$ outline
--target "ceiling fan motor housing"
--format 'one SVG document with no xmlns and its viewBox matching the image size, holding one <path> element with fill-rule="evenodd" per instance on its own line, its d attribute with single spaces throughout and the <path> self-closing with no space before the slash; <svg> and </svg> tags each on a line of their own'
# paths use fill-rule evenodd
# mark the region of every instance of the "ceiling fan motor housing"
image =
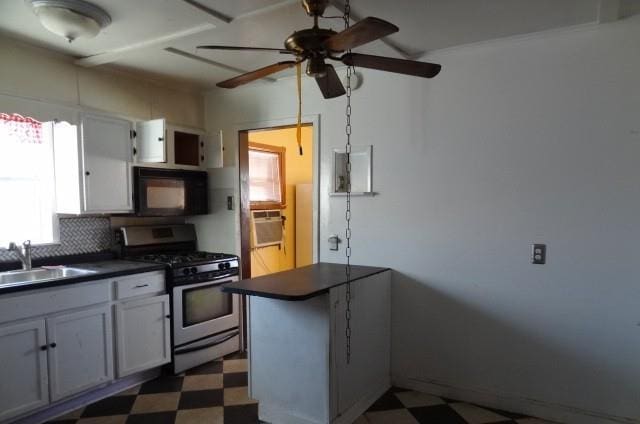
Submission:
<svg viewBox="0 0 640 424">
<path fill-rule="evenodd" d="M 285 48 L 296 52 L 301 55 L 306 52 L 325 52 L 324 41 L 337 33 L 330 29 L 326 29 L 314 27 L 315 28 L 306 29 L 295 32 L 285 40 Z"/>
</svg>

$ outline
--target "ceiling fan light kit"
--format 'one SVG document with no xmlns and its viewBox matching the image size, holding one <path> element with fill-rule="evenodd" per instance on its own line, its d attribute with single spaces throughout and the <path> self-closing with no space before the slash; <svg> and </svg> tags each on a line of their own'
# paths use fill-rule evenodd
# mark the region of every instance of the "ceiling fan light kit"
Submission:
<svg viewBox="0 0 640 424">
<path fill-rule="evenodd" d="M 82 0 L 27 0 L 42 25 L 49 31 L 65 38 L 70 42 L 78 38 L 92 38 L 99 34 L 100 31 L 111 23 L 111 16 L 101 8 L 91 3 L 86 2 Z"/>
<path fill-rule="evenodd" d="M 349 67 L 359 67 L 425 78 L 433 78 L 440 72 L 441 66 L 437 64 L 355 53 L 351 53 L 352 49 L 380 39 L 399 31 L 397 26 L 378 18 L 368 17 L 352 25 L 347 25 L 343 31 L 338 32 L 318 26 L 319 19 L 323 17 L 325 10 L 329 4 L 329 0 L 301 0 L 302 5 L 307 14 L 315 20 L 313 27 L 294 32 L 284 41 L 284 48 L 245 47 L 212 45 L 198 46 L 197 48 L 213 50 L 266 51 L 294 56 L 295 60 L 281 62 L 217 83 L 218 87 L 227 88 L 234 88 L 268 76 L 307 61 L 306 74 L 316 80 L 324 98 L 334 98 L 347 94 L 344 85 L 332 65 L 325 62 L 328 60 L 337 61 Z M 362 78 L 354 77 L 360 81 L 354 81 L 352 89 L 359 87 Z"/>
</svg>

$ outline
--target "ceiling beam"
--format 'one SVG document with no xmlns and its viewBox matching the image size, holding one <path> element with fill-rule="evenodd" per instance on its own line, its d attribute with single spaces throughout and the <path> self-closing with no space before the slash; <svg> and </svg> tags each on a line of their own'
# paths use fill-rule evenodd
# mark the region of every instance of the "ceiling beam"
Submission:
<svg viewBox="0 0 640 424">
<path fill-rule="evenodd" d="M 600 0 L 598 7 L 598 17 L 597 21 L 601 24 L 604 23 L 613 22 L 619 20 L 621 16 L 621 0 Z"/>
<path fill-rule="evenodd" d="M 138 50 L 158 46 L 164 47 L 169 42 L 182 38 L 213 29 L 215 25 L 208 23 L 185 30 L 176 32 L 152 39 L 136 43 L 110 50 L 106 52 L 78 59 L 74 63 L 77 65 L 85 67 L 93 67 L 114 62 L 120 59 L 125 55 Z"/>
<path fill-rule="evenodd" d="M 190 5 L 211 16 L 218 21 L 227 24 L 231 22 L 233 18 L 226 15 L 202 4 L 195 0 L 181 0 Z"/>
<path fill-rule="evenodd" d="M 238 15 L 234 20 L 249 18 L 268 13 L 275 10 L 297 3 L 300 3 L 300 0 L 284 0 L 277 3 L 257 9 Z"/>
<path fill-rule="evenodd" d="M 189 59 L 193 60 L 210 65 L 233 72 L 239 74 L 243 74 L 249 72 L 249 71 L 227 65 L 223 63 L 215 61 L 175 48 L 170 47 L 163 49 L 167 52 Z M 262 79 L 270 82 L 274 82 L 277 80 L 266 76 Z"/>
<path fill-rule="evenodd" d="M 421 56 L 424 52 L 413 53 L 413 54 L 410 53 L 396 43 L 389 39 L 389 37 L 385 37 L 379 40 L 397 53 L 404 59 L 414 59 L 417 57 Z M 337 9 L 343 14 L 344 8 L 344 2 L 341 0 L 330 0 L 329 3 Z M 362 20 L 362 16 L 354 12 L 352 7 L 350 11 L 350 16 L 352 20 L 357 21 Z"/>
</svg>

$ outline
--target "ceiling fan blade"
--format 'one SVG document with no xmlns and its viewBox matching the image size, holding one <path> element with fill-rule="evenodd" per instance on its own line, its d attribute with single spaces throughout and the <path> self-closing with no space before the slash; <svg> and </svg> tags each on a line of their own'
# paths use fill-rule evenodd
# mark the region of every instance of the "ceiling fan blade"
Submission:
<svg viewBox="0 0 640 424">
<path fill-rule="evenodd" d="M 255 70 L 238 76 L 221 82 L 216 84 L 218 87 L 225 88 L 234 88 L 265 77 L 292 67 L 296 65 L 297 62 L 293 61 L 284 61 Z"/>
<path fill-rule="evenodd" d="M 384 37 L 399 31 L 398 27 L 388 22 L 378 18 L 372 17 L 368 17 L 361 20 L 349 28 L 339 33 L 332 36 L 325 41 L 324 46 L 331 51 L 345 51 L 376 40 Z"/>
<path fill-rule="evenodd" d="M 432 78 L 438 75 L 441 70 L 441 65 L 437 64 L 400 59 L 379 56 L 351 53 L 349 53 L 342 56 L 340 60 L 345 64 L 349 66 L 354 66 L 373 69 L 390 72 L 415 76 L 426 78 Z"/>
<path fill-rule="evenodd" d="M 315 78 L 324 98 L 333 98 L 341 96 L 347 93 L 346 92 L 341 81 L 332 65 L 327 64 L 325 67 L 326 71 L 326 75 L 322 77 L 317 77 Z"/>
<path fill-rule="evenodd" d="M 253 47 L 232 46 L 214 45 L 204 45 L 195 47 L 198 49 L 221 50 L 234 51 L 258 51 L 267 52 L 271 51 L 274 52 L 278 52 L 282 54 L 295 54 L 296 52 L 290 50 L 284 49 L 273 48 Z"/>
</svg>

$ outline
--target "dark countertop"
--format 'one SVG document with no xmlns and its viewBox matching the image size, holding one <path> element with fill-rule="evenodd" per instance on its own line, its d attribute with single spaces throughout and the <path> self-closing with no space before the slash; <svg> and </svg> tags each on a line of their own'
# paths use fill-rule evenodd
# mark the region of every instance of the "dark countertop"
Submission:
<svg viewBox="0 0 640 424">
<path fill-rule="evenodd" d="M 134 274 L 160 270 L 164 270 L 165 266 L 161 264 L 130 261 L 124 260 L 104 260 L 106 261 L 86 262 L 66 265 L 70 268 L 74 268 L 93 271 L 93 273 L 77 276 L 63 278 L 52 280 L 44 280 L 32 282 L 27 282 L 0 284 L 0 295 L 16 292 L 61 286 L 83 282 L 111 278 L 118 276 Z"/>
<path fill-rule="evenodd" d="M 246 279 L 224 285 L 223 291 L 240 294 L 292 301 L 305 300 L 328 292 L 331 288 L 342 285 L 347 283 L 345 268 L 344 264 L 325 263 L 321 262 L 313 265 L 254 278 Z M 389 270 L 389 268 L 351 265 L 351 281 L 357 280 Z"/>
</svg>

